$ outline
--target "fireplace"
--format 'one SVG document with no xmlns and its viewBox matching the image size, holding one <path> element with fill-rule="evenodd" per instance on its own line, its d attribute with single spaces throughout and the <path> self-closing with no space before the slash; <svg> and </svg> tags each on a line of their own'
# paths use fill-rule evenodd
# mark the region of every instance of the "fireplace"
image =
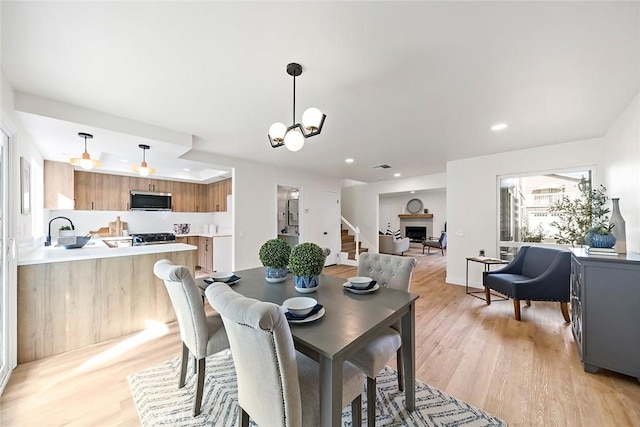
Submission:
<svg viewBox="0 0 640 427">
<path fill-rule="evenodd" d="M 421 243 L 427 236 L 427 227 L 423 226 L 405 226 L 405 236 L 409 238 L 411 242 L 417 243 Z"/>
</svg>

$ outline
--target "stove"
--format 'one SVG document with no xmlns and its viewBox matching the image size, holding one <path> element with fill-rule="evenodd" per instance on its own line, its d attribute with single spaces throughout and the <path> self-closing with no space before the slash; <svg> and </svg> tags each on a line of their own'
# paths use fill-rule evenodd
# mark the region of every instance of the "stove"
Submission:
<svg viewBox="0 0 640 427">
<path fill-rule="evenodd" d="M 176 243 L 175 234 L 171 233 L 142 233 L 140 234 L 132 234 L 132 245 L 135 246 L 155 244 L 172 243 Z"/>
</svg>

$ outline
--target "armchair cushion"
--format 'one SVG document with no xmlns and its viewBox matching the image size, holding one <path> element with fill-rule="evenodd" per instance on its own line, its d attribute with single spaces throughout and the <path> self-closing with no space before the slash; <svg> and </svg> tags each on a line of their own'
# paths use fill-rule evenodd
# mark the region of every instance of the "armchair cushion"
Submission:
<svg viewBox="0 0 640 427">
<path fill-rule="evenodd" d="M 379 235 L 379 252 L 387 254 L 401 254 L 409 249 L 410 245 L 410 238 L 405 238 L 397 240 L 393 235 Z"/>
</svg>

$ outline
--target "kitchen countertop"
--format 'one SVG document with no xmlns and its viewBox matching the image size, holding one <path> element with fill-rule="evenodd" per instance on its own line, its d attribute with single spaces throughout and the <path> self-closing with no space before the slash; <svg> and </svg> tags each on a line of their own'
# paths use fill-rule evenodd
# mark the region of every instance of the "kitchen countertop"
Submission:
<svg viewBox="0 0 640 427">
<path fill-rule="evenodd" d="M 173 243 L 109 248 L 100 239 L 91 239 L 85 247 L 74 249 L 66 249 L 62 247 L 51 246 L 47 247 L 42 246 L 24 250 L 19 252 L 18 261 L 18 266 L 73 261 L 102 258 L 133 256 L 149 254 L 175 252 L 197 250 L 197 246 L 180 243 Z"/>
<path fill-rule="evenodd" d="M 210 238 L 225 237 L 232 237 L 232 234 L 218 234 L 212 233 L 214 234 L 206 233 L 190 233 L 188 234 L 175 234 L 175 238 L 182 237 L 206 237 Z"/>
</svg>

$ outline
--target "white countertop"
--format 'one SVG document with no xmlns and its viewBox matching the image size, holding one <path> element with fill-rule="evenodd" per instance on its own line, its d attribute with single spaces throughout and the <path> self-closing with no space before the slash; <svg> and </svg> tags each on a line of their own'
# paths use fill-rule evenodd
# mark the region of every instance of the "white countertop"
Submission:
<svg viewBox="0 0 640 427">
<path fill-rule="evenodd" d="M 62 247 L 51 246 L 47 247 L 43 246 L 25 250 L 20 252 L 18 258 L 18 266 L 85 260 L 91 259 L 142 255 L 149 254 L 175 252 L 197 250 L 197 246 L 180 243 L 160 244 L 136 246 L 128 246 L 113 248 L 107 247 L 101 240 L 95 239 L 91 239 L 85 247 L 74 249 L 66 249 Z"/>
<path fill-rule="evenodd" d="M 214 234 L 206 233 L 191 233 L 187 234 L 175 234 L 175 238 L 182 237 L 206 237 L 210 238 L 225 237 L 230 237 L 233 235 L 231 234 L 218 234 L 212 233 Z"/>
</svg>

